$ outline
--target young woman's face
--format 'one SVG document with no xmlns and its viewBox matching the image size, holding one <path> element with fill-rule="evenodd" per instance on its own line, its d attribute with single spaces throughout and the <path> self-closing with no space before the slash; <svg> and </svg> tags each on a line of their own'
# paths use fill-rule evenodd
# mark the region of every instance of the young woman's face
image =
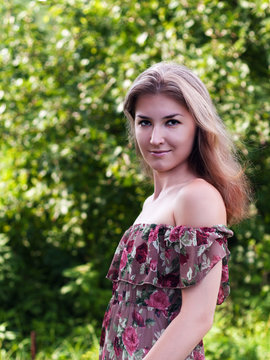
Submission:
<svg viewBox="0 0 270 360">
<path fill-rule="evenodd" d="M 135 137 L 140 151 L 145 161 L 154 171 L 163 172 L 180 169 L 188 169 L 188 158 L 192 150 L 196 131 L 196 125 L 193 118 L 186 108 L 172 98 L 162 94 L 153 95 L 149 94 L 139 97 L 136 104 L 135 115 Z"/>
</svg>

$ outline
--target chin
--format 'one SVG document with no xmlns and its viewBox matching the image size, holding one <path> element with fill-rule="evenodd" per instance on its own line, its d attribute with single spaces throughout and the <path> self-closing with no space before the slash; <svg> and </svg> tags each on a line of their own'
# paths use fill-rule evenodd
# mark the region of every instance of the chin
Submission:
<svg viewBox="0 0 270 360">
<path fill-rule="evenodd" d="M 163 172 L 168 172 L 173 169 L 166 167 L 159 167 L 157 166 L 153 167 L 149 165 L 154 172 L 165 173 Z"/>
</svg>

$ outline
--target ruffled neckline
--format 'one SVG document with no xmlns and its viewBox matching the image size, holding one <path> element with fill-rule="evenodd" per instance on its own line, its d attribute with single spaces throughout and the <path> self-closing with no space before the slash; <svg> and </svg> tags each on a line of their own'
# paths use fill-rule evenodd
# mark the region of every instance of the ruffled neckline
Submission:
<svg viewBox="0 0 270 360">
<path fill-rule="evenodd" d="M 184 225 L 175 226 L 166 224 L 144 223 L 135 223 L 128 228 L 121 239 L 116 250 L 110 268 L 106 277 L 113 281 L 124 281 L 135 285 L 150 284 L 158 288 L 182 288 L 194 285 L 198 282 L 222 259 L 222 277 L 220 287 L 220 293 L 218 303 L 221 303 L 229 295 L 228 270 L 229 251 L 227 247 L 227 238 L 231 237 L 233 233 L 226 225 L 216 225 L 209 227 L 191 227 Z"/>
<path fill-rule="evenodd" d="M 232 231 L 228 226 L 223 224 L 219 224 L 211 226 L 207 226 L 195 227 L 184 225 L 172 225 L 161 223 L 162 224 L 152 223 L 133 223 L 126 231 L 139 228 L 155 228 L 157 227 L 171 229 L 179 229 L 194 230 L 194 231 L 198 230 L 213 229 L 222 230 L 226 230 L 230 232 Z"/>
</svg>

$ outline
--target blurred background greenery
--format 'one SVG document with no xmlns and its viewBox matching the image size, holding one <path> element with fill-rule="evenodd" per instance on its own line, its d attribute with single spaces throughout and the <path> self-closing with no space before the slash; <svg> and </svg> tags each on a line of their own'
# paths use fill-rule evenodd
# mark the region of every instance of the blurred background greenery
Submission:
<svg viewBox="0 0 270 360">
<path fill-rule="evenodd" d="M 0 48 L 0 258 L 0 359 L 30 359 L 30 332 L 35 330 L 37 338 L 37 359 L 97 359 L 98 343 L 102 318 L 111 293 L 111 284 L 105 277 L 111 258 L 123 231 L 132 223 L 144 199 L 152 190 L 141 174 L 132 147 L 128 144 L 122 106 L 124 96 L 133 79 L 148 66 L 162 60 L 173 60 L 191 67 L 206 84 L 221 116 L 239 147 L 241 156 L 248 161 L 247 172 L 254 187 L 255 201 L 251 208 L 252 218 L 233 228 L 235 235 L 230 242 L 231 255 L 231 296 L 226 303 L 217 309 L 214 327 L 206 338 L 206 352 L 208 360 L 270 360 L 270 285 L 270 184 L 269 112 L 270 34 L 270 8 L 268 0 L 159 0 L 54 0 L 48 1 L 2 0 L 0 10 L 1 17 Z"/>
</svg>

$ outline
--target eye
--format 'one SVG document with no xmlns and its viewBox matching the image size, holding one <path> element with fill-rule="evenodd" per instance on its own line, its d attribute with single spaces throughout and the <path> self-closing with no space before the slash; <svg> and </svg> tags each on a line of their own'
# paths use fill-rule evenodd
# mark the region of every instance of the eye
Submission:
<svg viewBox="0 0 270 360">
<path fill-rule="evenodd" d="M 139 125 L 143 127 L 152 125 L 150 124 L 152 123 L 148 120 L 141 120 L 138 122 L 138 126 Z"/>
<path fill-rule="evenodd" d="M 167 121 L 166 124 L 166 125 L 170 126 L 174 126 L 179 124 L 182 123 L 178 120 L 174 119 L 171 119 Z"/>
</svg>

